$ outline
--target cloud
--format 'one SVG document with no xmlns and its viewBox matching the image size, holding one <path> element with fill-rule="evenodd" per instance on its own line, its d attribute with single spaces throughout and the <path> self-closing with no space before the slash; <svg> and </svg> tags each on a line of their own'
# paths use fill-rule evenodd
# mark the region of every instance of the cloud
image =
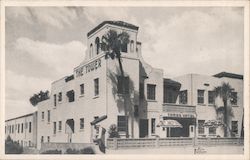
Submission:
<svg viewBox="0 0 250 160">
<path fill-rule="evenodd" d="M 16 54 L 26 54 L 32 57 L 34 60 L 39 62 L 46 66 L 51 68 L 52 70 L 46 72 L 51 72 L 55 75 L 60 76 L 67 76 L 64 74 L 72 74 L 73 70 L 74 67 L 84 60 L 84 55 L 86 48 L 81 42 L 77 41 L 72 41 L 68 43 L 60 44 L 56 44 L 38 41 L 33 40 L 28 38 L 22 37 L 23 38 L 18 38 L 14 45 L 14 46 L 16 50 Z M 36 67 L 31 69 L 36 70 Z M 38 67 L 43 67 L 41 66 L 35 66 Z M 28 65 L 30 64 L 25 64 Z"/>
<path fill-rule="evenodd" d="M 58 29 L 62 29 L 66 26 L 71 26 L 73 21 L 77 19 L 78 17 L 79 7 L 78 10 L 77 10 L 71 7 L 72 8 L 66 7 L 10 7 L 6 8 L 7 20 L 13 18 L 17 19 L 21 18 L 27 22 L 27 23 L 32 24 L 38 23 L 47 25 L 58 28 Z"/>
<path fill-rule="evenodd" d="M 50 84 L 52 80 L 49 78 L 45 78 L 31 77 L 20 74 L 17 73 L 9 70 L 7 70 L 6 73 L 6 96 L 5 94 L 6 101 L 6 105 L 5 109 L 6 114 L 6 118 L 9 117 L 9 118 L 14 117 L 18 114 L 18 115 L 27 113 L 31 112 L 36 109 L 30 104 L 29 99 L 34 93 L 38 93 L 41 90 L 45 91 L 46 90 L 50 90 Z"/>
<path fill-rule="evenodd" d="M 130 13 L 130 9 L 129 8 L 121 7 L 111 7 L 113 8 L 107 7 L 87 7 L 89 8 L 84 8 L 84 13 L 87 19 L 92 23 L 96 25 L 96 24 L 100 23 L 105 20 L 113 20 L 126 21 L 133 24 L 137 25 L 138 23 L 137 19 L 129 14 Z"/>
<path fill-rule="evenodd" d="M 163 68 L 166 74 L 171 76 L 175 76 L 190 73 L 195 73 L 204 74 L 204 70 L 208 74 L 214 74 L 217 72 L 223 71 L 234 72 L 242 74 L 243 70 L 243 17 L 237 14 L 232 10 L 229 9 L 222 12 L 216 9 L 206 12 L 196 10 L 186 11 L 181 14 L 172 16 L 168 21 L 163 21 L 160 23 L 155 23 L 149 20 L 145 20 L 140 34 L 145 34 L 143 37 L 143 44 L 142 53 L 145 60 L 154 66 L 159 68 Z M 152 56 L 159 57 L 163 58 L 152 58 Z"/>
</svg>

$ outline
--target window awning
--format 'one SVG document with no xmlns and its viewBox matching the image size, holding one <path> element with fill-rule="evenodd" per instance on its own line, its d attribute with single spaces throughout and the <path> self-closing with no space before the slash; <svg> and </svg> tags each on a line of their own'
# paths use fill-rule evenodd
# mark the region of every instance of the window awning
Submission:
<svg viewBox="0 0 250 160">
<path fill-rule="evenodd" d="M 181 83 L 178 82 L 171 79 L 168 79 L 164 78 L 164 85 L 168 86 L 177 87 L 175 88 L 180 88 L 181 87 Z"/>
<path fill-rule="evenodd" d="M 105 116 L 102 116 L 98 118 L 97 118 L 89 124 L 94 125 L 102 121 L 107 118 L 107 115 L 103 115 Z"/>
<path fill-rule="evenodd" d="M 169 120 L 171 119 L 167 120 L 164 120 L 160 121 L 160 123 L 156 126 L 162 127 L 177 128 L 183 128 L 183 127 L 179 122 L 175 120 Z"/>
</svg>

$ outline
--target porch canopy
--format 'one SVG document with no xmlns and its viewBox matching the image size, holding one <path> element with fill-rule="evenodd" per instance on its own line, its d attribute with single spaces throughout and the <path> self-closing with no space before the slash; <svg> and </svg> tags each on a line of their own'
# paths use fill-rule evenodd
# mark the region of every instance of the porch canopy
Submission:
<svg viewBox="0 0 250 160">
<path fill-rule="evenodd" d="M 175 128 L 183 128 L 183 127 L 178 121 L 169 119 L 170 120 L 164 120 L 160 121 L 158 125 L 156 125 L 160 127 Z"/>
</svg>

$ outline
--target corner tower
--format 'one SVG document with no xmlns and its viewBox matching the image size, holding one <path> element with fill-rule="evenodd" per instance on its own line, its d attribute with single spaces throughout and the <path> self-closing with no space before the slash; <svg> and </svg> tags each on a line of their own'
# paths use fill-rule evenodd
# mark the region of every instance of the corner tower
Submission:
<svg viewBox="0 0 250 160">
<path fill-rule="evenodd" d="M 110 30 L 114 30 L 118 32 L 119 33 L 123 32 L 127 32 L 129 35 L 129 43 L 126 45 L 122 51 L 124 57 L 125 56 L 136 58 L 140 57 L 139 56 L 140 47 L 141 43 L 137 41 L 137 36 L 139 27 L 122 21 L 105 21 L 100 24 L 90 31 L 88 32 L 87 37 L 87 44 L 88 48 L 85 56 L 85 60 L 89 61 L 100 54 L 104 53 L 104 52 L 101 46 L 102 46 L 102 40 L 104 35 Z"/>
</svg>

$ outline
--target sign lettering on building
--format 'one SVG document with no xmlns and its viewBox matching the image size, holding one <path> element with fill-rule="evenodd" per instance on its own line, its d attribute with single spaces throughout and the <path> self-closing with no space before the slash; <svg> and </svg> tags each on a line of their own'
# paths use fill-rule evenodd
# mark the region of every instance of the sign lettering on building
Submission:
<svg viewBox="0 0 250 160">
<path fill-rule="evenodd" d="M 75 70 L 76 74 L 76 77 L 84 76 L 83 75 L 92 71 L 96 70 L 101 67 L 101 59 L 98 59 L 92 62 L 90 62 L 90 63 L 80 67 Z"/>
<path fill-rule="evenodd" d="M 196 117 L 192 114 L 180 113 L 168 113 L 168 117 L 173 117 L 186 118 L 194 118 Z"/>
</svg>

